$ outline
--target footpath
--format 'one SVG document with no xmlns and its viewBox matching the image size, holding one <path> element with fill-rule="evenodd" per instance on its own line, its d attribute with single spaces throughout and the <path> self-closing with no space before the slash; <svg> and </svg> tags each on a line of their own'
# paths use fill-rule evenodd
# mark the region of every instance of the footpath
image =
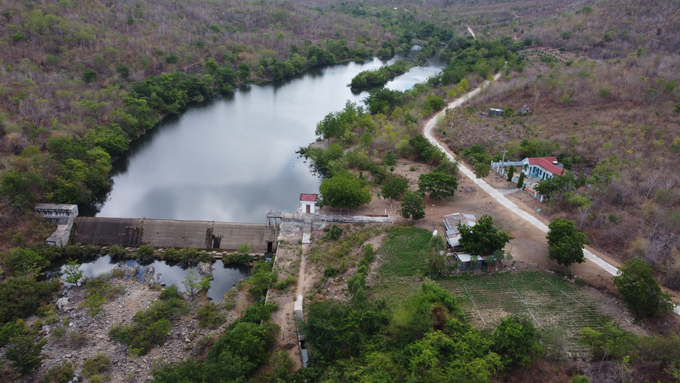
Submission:
<svg viewBox="0 0 680 383">
<path fill-rule="evenodd" d="M 461 162 L 459 164 L 459 170 L 469 178 L 477 183 L 479 187 L 486 192 L 499 203 L 538 229 L 547 234 L 549 230 L 548 226 L 510 200 L 482 179 L 477 179 L 473 172 Z M 434 145 L 443 151 L 451 161 L 455 161 L 455 155 L 435 138 L 432 133 L 438 117 L 446 115 L 444 109 L 431 118 L 426 124 L 424 128 L 424 136 Z M 613 276 L 618 275 L 618 268 L 607 262 L 590 251 L 584 248 L 584 253 L 585 259 Z M 481 92 L 490 82 L 486 81 L 477 88 L 464 96 L 448 104 L 448 108 L 452 109 L 459 106 Z M 673 311 L 680 316 L 680 306 L 676 305 Z M 494 78 L 495 81 L 501 76 L 498 74 Z"/>
</svg>

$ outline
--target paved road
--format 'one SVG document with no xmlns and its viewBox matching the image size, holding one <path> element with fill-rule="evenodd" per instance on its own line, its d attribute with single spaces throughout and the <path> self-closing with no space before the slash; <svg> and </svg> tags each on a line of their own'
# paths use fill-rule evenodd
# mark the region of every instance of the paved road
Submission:
<svg viewBox="0 0 680 383">
<path fill-rule="evenodd" d="M 487 183 L 482 179 L 477 179 L 473 172 L 461 163 L 459 163 L 459 170 L 469 178 L 474 181 L 493 198 L 501 204 L 540 230 L 547 234 L 549 230 L 548 226 L 527 212 L 511 201 L 500 192 Z M 438 117 L 445 114 L 444 109 L 428 121 L 424 129 L 424 136 L 434 145 L 441 149 L 452 162 L 455 158 L 454 154 L 450 151 L 434 138 L 432 131 L 435 126 Z M 584 248 L 584 255 L 586 260 L 595 264 L 605 271 L 613 276 L 618 275 L 618 269 L 604 260 L 600 258 L 588 250 Z M 478 94 L 484 87 L 488 86 L 489 82 L 485 81 L 481 86 L 462 97 L 450 103 L 447 108 L 454 108 L 459 106 L 472 97 Z M 680 306 L 675 305 L 674 312 L 680 316 Z M 493 78 L 496 80 L 500 77 L 499 73 Z"/>
</svg>

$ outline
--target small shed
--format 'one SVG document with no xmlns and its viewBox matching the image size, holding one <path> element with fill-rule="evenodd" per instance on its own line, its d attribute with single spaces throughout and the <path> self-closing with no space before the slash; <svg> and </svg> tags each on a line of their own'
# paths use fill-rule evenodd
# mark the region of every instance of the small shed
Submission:
<svg viewBox="0 0 680 383">
<path fill-rule="evenodd" d="M 460 222 L 464 224 L 471 227 L 476 224 L 476 217 L 472 214 L 452 213 L 444 216 L 444 221 L 446 229 L 446 240 L 450 247 L 454 249 L 460 246 L 459 240 L 461 236 L 457 226 Z"/>
<path fill-rule="evenodd" d="M 462 262 L 460 269 L 461 271 L 480 270 L 483 265 L 483 258 L 479 256 L 476 265 L 471 261 L 472 257 L 470 254 L 462 254 L 457 254 L 458 259 Z"/>
<path fill-rule="evenodd" d="M 318 194 L 301 194 L 300 196 L 299 209 L 299 213 L 314 214 L 317 212 L 316 203 L 318 198 Z"/>
<path fill-rule="evenodd" d="M 490 107 L 488 114 L 489 116 L 496 117 L 500 117 L 503 115 L 504 111 L 503 109 L 491 108 Z"/>
</svg>

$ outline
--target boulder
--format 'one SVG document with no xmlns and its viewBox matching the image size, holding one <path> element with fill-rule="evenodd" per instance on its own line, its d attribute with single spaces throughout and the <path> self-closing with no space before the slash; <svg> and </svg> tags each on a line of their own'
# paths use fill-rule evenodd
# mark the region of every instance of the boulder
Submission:
<svg viewBox="0 0 680 383">
<path fill-rule="evenodd" d="M 139 270 L 139 266 L 134 266 L 134 267 L 127 265 L 123 264 L 118 266 L 117 265 L 116 269 L 121 271 L 123 276 L 127 277 L 131 277 L 136 276 Z"/>
<path fill-rule="evenodd" d="M 203 277 L 210 278 L 212 278 L 212 265 L 211 263 L 203 262 L 199 262 L 197 266 L 197 270 L 199 274 Z"/>
<path fill-rule="evenodd" d="M 67 305 L 68 307 L 69 302 L 67 297 L 63 297 L 59 299 L 58 299 L 56 303 L 56 306 L 58 310 L 62 311 L 64 310 Z"/>
</svg>

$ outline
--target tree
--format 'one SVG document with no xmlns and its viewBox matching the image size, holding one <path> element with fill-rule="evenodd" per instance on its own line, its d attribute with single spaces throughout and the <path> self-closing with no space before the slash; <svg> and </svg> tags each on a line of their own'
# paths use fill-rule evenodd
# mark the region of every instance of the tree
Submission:
<svg viewBox="0 0 680 383">
<path fill-rule="evenodd" d="M 459 242 L 464 251 L 472 255 L 489 255 L 494 254 L 497 250 L 502 250 L 509 241 L 514 239 L 504 232 L 500 232 L 494 227 L 492 217 L 488 215 L 483 215 L 475 225 L 471 227 L 459 222 L 458 227 L 461 237 Z"/>
<path fill-rule="evenodd" d="M 198 292 L 202 290 L 209 290 L 210 286 L 210 279 L 208 278 L 202 277 L 194 272 L 194 270 L 190 270 L 187 276 L 182 282 L 184 285 L 187 292 L 192 298 Z"/>
<path fill-rule="evenodd" d="M 239 64 L 237 74 L 239 78 L 242 82 L 244 82 L 250 77 L 251 73 L 251 69 L 249 65 L 243 62 Z"/>
<path fill-rule="evenodd" d="M 448 174 L 437 172 L 426 173 L 419 176 L 419 192 L 423 195 L 428 192 L 430 198 L 438 200 L 442 198 L 453 196 L 458 186 L 456 177 Z"/>
<path fill-rule="evenodd" d="M 381 190 L 381 193 L 384 198 L 388 198 L 391 200 L 398 199 L 407 191 L 408 187 L 408 180 L 403 177 L 390 175 L 383 183 Z"/>
<path fill-rule="evenodd" d="M 76 284 L 81 280 L 83 275 L 83 271 L 79 269 L 80 265 L 77 261 L 73 259 L 69 259 L 66 265 L 65 264 L 64 272 L 67 276 L 65 280 L 67 283 Z"/>
<path fill-rule="evenodd" d="M 23 376 L 28 375 L 38 369 L 41 365 L 46 356 L 41 355 L 42 347 L 47 343 L 47 339 L 43 338 L 36 342 L 33 336 L 29 334 L 12 337 L 10 340 L 11 345 L 7 349 L 5 352 L 7 359 L 13 362 L 12 367 Z"/>
<path fill-rule="evenodd" d="M 508 170 L 508 174 L 507 181 L 510 182 L 511 182 L 515 172 L 515 166 L 510 166 Z"/>
<path fill-rule="evenodd" d="M 129 67 L 128 67 L 124 65 L 117 65 L 116 67 L 116 71 L 120 74 L 121 78 L 126 79 L 129 77 L 129 73 L 130 73 Z"/>
<path fill-rule="evenodd" d="M 321 184 L 319 189 L 322 196 L 322 204 L 333 207 L 348 208 L 356 208 L 371 202 L 372 196 L 368 187 L 363 187 L 360 181 L 340 176 L 334 176 L 324 180 Z"/>
<path fill-rule="evenodd" d="M 325 116 L 323 120 L 318 123 L 315 131 L 315 135 L 327 139 L 335 137 L 339 137 L 344 131 L 340 118 L 334 113 L 330 113 Z"/>
<path fill-rule="evenodd" d="M 384 165 L 390 166 L 394 166 L 397 162 L 397 158 L 394 152 L 390 150 L 388 150 L 382 159 Z"/>
<path fill-rule="evenodd" d="M 97 74 L 94 70 L 90 69 L 89 69 L 85 71 L 83 75 L 83 81 L 87 83 L 91 83 L 95 81 L 96 81 Z"/>
<path fill-rule="evenodd" d="M 404 196 L 401 203 L 401 208 L 398 212 L 401 216 L 407 219 L 411 219 L 414 221 L 423 218 L 425 215 L 425 204 L 421 196 L 416 192 L 408 191 Z"/>
<path fill-rule="evenodd" d="M 518 189 L 522 189 L 524 185 L 525 173 L 523 172 L 521 172 L 517 183 L 517 187 Z"/>
<path fill-rule="evenodd" d="M 487 177 L 490 173 L 490 164 L 485 162 L 479 162 L 475 165 L 474 169 L 475 175 L 478 178 L 482 178 Z"/>
<path fill-rule="evenodd" d="M 623 266 L 619 267 L 619 275 L 612 279 L 625 303 L 636 318 L 653 317 L 659 317 L 669 313 L 673 307 L 670 294 L 662 291 L 659 284 L 654 277 L 652 267 L 646 260 L 639 258 L 634 258 L 625 262 Z"/>
<path fill-rule="evenodd" d="M 240 254 L 248 254 L 252 251 L 250 246 L 246 243 L 245 243 L 238 245 L 237 252 Z"/>
<path fill-rule="evenodd" d="M 585 238 L 585 234 L 578 231 L 573 221 L 561 218 L 557 218 L 549 224 L 549 231 L 546 238 L 549 246 L 549 259 L 556 261 L 559 264 L 567 267 L 575 263 L 582 263 L 585 261 L 583 251 L 583 246 L 590 243 Z"/>
<path fill-rule="evenodd" d="M 534 325 L 528 318 L 522 317 L 511 316 L 503 319 L 494 332 L 492 337 L 493 343 L 492 349 L 502 357 L 502 362 L 506 367 L 514 363 L 518 363 L 526 367 L 531 361 L 532 355 L 541 352 L 541 347 L 538 341 L 538 332 Z"/>
</svg>

